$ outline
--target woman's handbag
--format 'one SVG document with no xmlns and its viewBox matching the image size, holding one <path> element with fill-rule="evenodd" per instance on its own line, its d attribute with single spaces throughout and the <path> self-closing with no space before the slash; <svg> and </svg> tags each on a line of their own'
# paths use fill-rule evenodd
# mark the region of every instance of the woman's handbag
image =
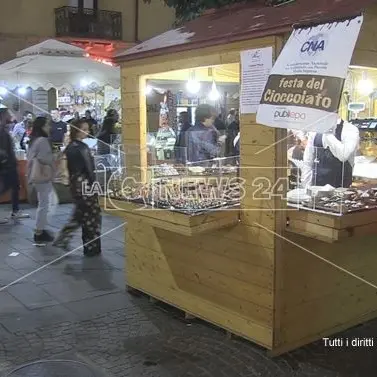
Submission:
<svg viewBox="0 0 377 377">
<path fill-rule="evenodd" d="M 29 179 L 31 183 L 44 183 L 52 181 L 53 177 L 53 171 L 52 166 L 43 164 L 36 158 L 34 158 L 31 162 L 31 168 L 30 175 Z"/>
</svg>

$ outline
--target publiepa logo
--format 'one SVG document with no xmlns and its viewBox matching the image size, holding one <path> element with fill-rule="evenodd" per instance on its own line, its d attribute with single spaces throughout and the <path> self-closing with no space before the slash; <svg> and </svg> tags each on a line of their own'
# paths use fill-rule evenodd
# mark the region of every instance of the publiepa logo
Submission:
<svg viewBox="0 0 377 377">
<path fill-rule="evenodd" d="M 311 57 L 311 58 L 321 54 L 327 47 L 328 43 L 328 39 L 326 34 L 321 33 L 311 37 L 306 41 L 302 44 L 300 51 L 302 57 L 304 58 Z"/>
<path fill-rule="evenodd" d="M 281 119 L 297 121 L 302 121 L 306 119 L 306 113 L 293 112 L 293 111 L 285 109 L 280 109 L 282 110 L 276 110 L 274 113 L 274 119 Z"/>
</svg>

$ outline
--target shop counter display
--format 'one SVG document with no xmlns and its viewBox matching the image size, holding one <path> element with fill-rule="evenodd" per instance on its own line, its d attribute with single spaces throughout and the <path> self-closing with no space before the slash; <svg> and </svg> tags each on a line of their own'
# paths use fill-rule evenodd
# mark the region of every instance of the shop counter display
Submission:
<svg viewBox="0 0 377 377">
<path fill-rule="evenodd" d="M 176 211 L 168 211 L 151 207 L 144 207 L 138 204 L 122 200 L 118 200 L 105 197 L 100 198 L 101 206 L 106 213 L 130 220 L 135 220 L 139 222 L 147 224 L 155 228 L 164 229 L 168 231 L 186 236 L 193 236 L 230 226 L 238 224 L 239 219 L 238 211 L 229 208 L 229 210 L 220 208 L 215 210 L 191 213 Z"/>
<path fill-rule="evenodd" d="M 102 201 L 112 213 L 125 217 L 130 215 L 143 217 L 145 221 L 152 223 L 157 227 L 164 228 L 186 235 L 191 235 L 236 224 L 239 220 L 239 214 L 237 209 L 240 203 L 240 179 L 235 175 L 220 178 L 217 174 L 220 172 L 213 169 L 205 175 L 206 168 L 193 168 L 182 166 L 165 165 L 150 166 L 150 180 L 144 184 L 125 179 L 124 172 L 113 175 L 107 184 L 107 190 Z"/>
</svg>

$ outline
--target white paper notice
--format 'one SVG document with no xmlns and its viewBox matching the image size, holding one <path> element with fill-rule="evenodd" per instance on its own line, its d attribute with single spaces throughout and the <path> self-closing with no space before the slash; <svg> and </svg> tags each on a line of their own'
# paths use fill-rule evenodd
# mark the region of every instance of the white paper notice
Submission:
<svg viewBox="0 0 377 377">
<path fill-rule="evenodd" d="M 273 50 L 271 46 L 270 48 L 254 49 L 241 52 L 241 71 L 242 69 L 241 86 L 240 110 L 242 114 L 250 113 L 256 113 L 272 67 L 272 54 Z"/>
</svg>

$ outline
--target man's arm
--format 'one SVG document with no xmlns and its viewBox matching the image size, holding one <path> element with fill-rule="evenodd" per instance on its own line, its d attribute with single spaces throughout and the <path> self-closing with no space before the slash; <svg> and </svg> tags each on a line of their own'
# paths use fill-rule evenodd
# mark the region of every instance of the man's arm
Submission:
<svg viewBox="0 0 377 377">
<path fill-rule="evenodd" d="M 341 137 L 342 140 L 340 142 L 333 134 L 323 134 L 323 144 L 324 148 L 329 148 L 332 153 L 336 158 L 342 162 L 348 161 L 351 155 L 357 150 L 359 143 L 359 132 L 357 128 L 353 126 L 349 125 L 343 128 L 343 131 Z"/>
</svg>

